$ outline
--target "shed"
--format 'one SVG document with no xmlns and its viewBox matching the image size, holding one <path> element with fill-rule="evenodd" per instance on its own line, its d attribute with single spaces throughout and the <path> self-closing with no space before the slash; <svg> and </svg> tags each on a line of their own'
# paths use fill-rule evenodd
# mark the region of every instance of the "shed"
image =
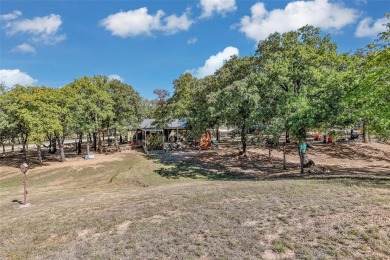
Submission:
<svg viewBox="0 0 390 260">
<path fill-rule="evenodd" d="M 135 133 L 135 140 L 138 144 L 142 144 L 145 150 L 148 143 L 147 137 L 151 135 L 161 134 L 163 137 L 163 142 L 176 142 L 178 139 L 180 129 L 181 130 L 186 130 L 187 123 L 187 119 L 175 119 L 168 123 L 165 128 L 160 128 L 156 126 L 156 119 L 144 119 L 141 123 L 140 128 L 137 129 Z"/>
</svg>

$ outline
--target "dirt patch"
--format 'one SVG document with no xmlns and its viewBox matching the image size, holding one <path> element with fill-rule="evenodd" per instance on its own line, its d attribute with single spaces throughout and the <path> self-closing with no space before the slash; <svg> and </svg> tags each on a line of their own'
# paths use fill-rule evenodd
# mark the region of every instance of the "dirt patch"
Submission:
<svg viewBox="0 0 390 260">
<path fill-rule="evenodd" d="M 315 162 L 315 166 L 305 170 L 305 175 L 300 174 L 299 158 L 296 151 L 296 145 L 290 143 L 286 147 L 286 170 L 283 169 L 283 153 L 281 149 L 272 150 L 270 159 L 268 150 L 257 148 L 249 148 L 246 157 L 240 156 L 237 149 L 232 149 L 228 146 L 221 145 L 219 149 L 203 151 L 192 149 L 179 150 L 170 153 L 169 158 L 163 157 L 154 158 L 165 164 L 175 166 L 169 170 L 161 171 L 162 176 L 175 178 L 184 177 L 218 179 L 222 178 L 235 179 L 260 179 L 269 178 L 274 179 L 283 178 L 308 177 L 313 176 L 317 177 L 325 176 L 378 177 L 376 178 L 389 177 L 390 167 L 390 145 L 377 143 L 369 144 L 364 144 L 356 142 L 331 143 L 325 144 L 318 142 L 314 142 L 308 152 L 308 157 Z"/>
</svg>

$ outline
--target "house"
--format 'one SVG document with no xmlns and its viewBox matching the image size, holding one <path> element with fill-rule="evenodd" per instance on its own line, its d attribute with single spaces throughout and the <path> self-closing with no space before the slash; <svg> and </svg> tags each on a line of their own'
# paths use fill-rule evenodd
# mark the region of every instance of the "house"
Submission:
<svg viewBox="0 0 390 260">
<path fill-rule="evenodd" d="M 156 126 L 156 119 L 144 119 L 141 124 L 139 128 L 132 132 L 132 138 L 133 142 L 135 141 L 138 145 L 142 145 L 146 149 L 151 145 L 150 140 L 154 140 L 156 136 L 161 135 L 160 142 L 162 142 L 161 146 L 162 150 L 163 143 L 170 142 L 177 142 L 182 135 L 184 130 L 186 132 L 187 119 L 178 120 L 180 119 L 175 119 L 170 122 L 164 127 L 160 127 Z"/>
</svg>

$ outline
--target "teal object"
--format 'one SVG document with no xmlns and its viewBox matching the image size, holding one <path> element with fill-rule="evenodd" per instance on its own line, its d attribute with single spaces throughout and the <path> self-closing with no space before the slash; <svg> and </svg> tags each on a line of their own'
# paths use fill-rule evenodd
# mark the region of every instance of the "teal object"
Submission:
<svg viewBox="0 0 390 260">
<path fill-rule="evenodd" d="M 307 145 L 308 144 L 304 143 L 300 145 L 300 150 L 302 151 L 306 151 L 307 149 Z"/>
</svg>

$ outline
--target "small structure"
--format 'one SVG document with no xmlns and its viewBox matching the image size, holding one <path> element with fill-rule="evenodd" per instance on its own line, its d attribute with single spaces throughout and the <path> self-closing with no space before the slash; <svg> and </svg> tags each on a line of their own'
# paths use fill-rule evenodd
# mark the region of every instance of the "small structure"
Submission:
<svg viewBox="0 0 390 260">
<path fill-rule="evenodd" d="M 142 145 L 146 153 L 151 150 L 164 150 L 164 143 L 175 143 L 179 140 L 180 132 L 186 131 L 187 122 L 186 118 L 181 120 L 177 119 L 171 121 L 164 127 L 158 127 L 155 119 L 144 119 L 141 124 L 140 128 L 139 128 L 132 132 L 132 140 L 138 145 Z"/>
</svg>

